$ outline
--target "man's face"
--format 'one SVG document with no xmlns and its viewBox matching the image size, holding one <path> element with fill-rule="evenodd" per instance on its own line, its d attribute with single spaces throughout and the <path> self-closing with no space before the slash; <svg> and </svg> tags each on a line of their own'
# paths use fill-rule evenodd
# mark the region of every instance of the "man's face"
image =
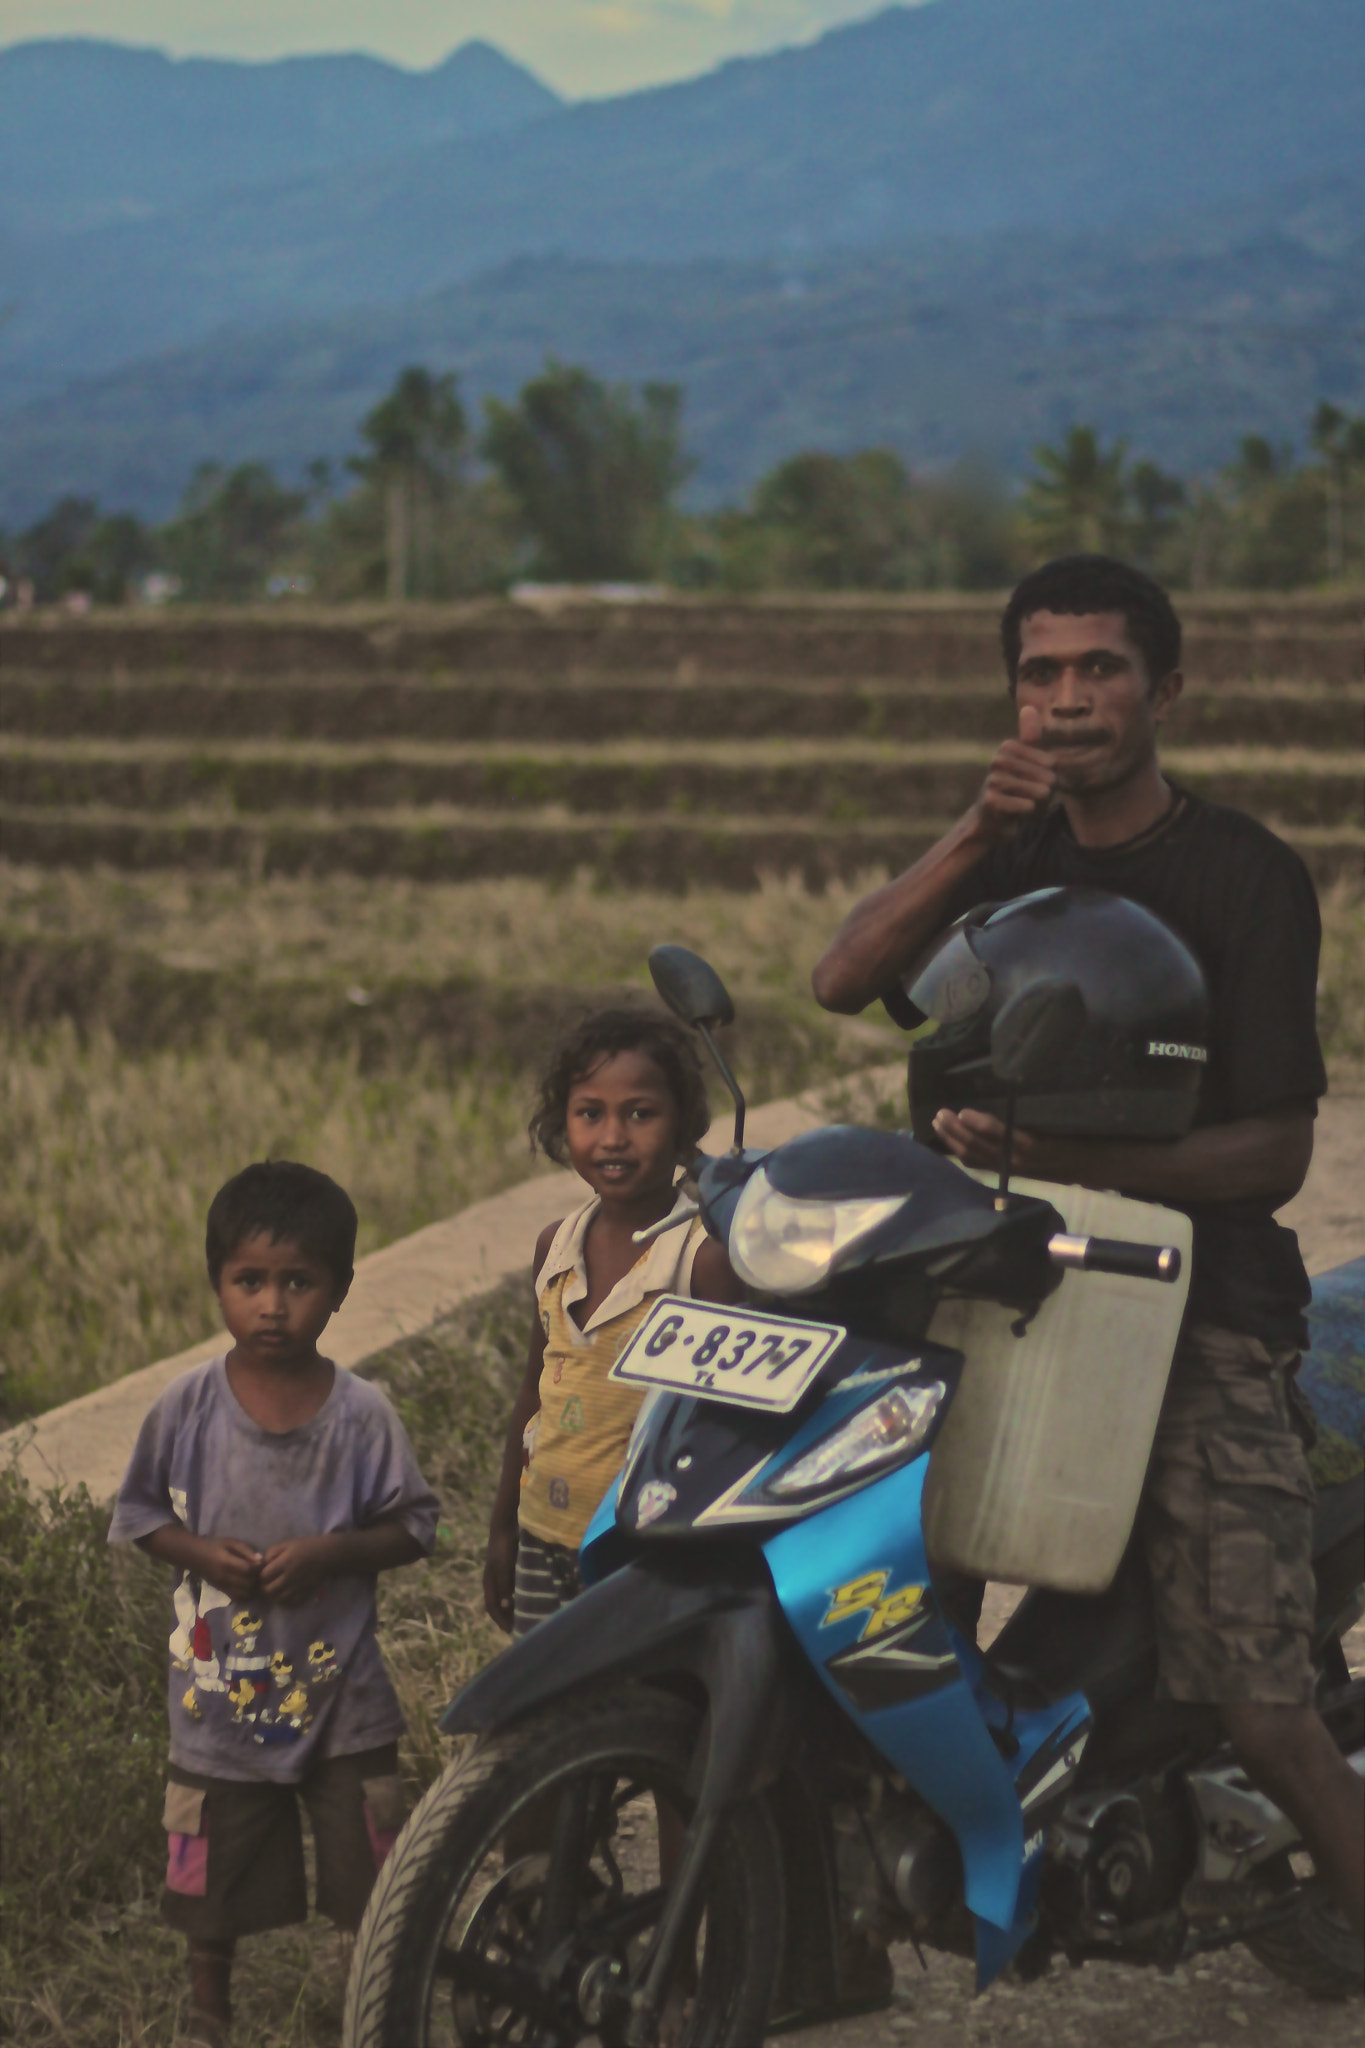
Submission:
<svg viewBox="0 0 1365 2048">
<path fill-rule="evenodd" d="M 1152 684 L 1143 654 L 1130 638 L 1123 614 L 1073 615 L 1039 611 L 1023 619 L 1016 682 L 1017 708 L 1034 707 L 1043 721 L 1039 745 L 1053 754 L 1060 794 L 1092 795 L 1123 784 L 1153 760 L 1158 730 L 1182 686 L 1178 670 Z"/>
</svg>

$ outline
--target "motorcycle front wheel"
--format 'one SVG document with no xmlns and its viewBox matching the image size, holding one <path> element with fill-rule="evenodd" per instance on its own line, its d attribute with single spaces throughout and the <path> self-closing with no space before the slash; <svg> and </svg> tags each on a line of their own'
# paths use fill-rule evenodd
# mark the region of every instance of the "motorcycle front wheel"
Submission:
<svg viewBox="0 0 1365 2048">
<path fill-rule="evenodd" d="M 685 1788 L 700 1717 L 681 1700 L 643 1687 L 622 1687 L 538 1713 L 504 1734 L 480 1741 L 435 1783 L 414 1812 L 380 1874 L 357 1939 L 347 1998 L 343 2048 L 564 2048 L 583 2042 L 618 2048 L 625 2038 L 628 2003 L 663 1905 L 671 1852 L 690 1810 Z M 750 2048 L 761 2040 L 781 1961 L 784 1887 L 776 1832 L 764 1803 L 752 1799 L 730 1814 L 710 1858 L 665 2004 L 663 2026 L 668 2048 Z"/>
</svg>

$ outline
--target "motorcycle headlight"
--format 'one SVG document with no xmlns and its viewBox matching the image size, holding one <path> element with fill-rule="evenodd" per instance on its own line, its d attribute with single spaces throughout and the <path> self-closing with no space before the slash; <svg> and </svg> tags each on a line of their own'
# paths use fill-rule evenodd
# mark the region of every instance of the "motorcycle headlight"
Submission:
<svg viewBox="0 0 1365 2048">
<path fill-rule="evenodd" d="M 821 1285 L 852 1246 L 897 1212 L 908 1198 L 903 1194 L 885 1198 L 822 1202 L 787 1197 L 772 1187 L 765 1170 L 760 1168 L 751 1178 L 737 1203 L 729 1234 L 729 1255 L 739 1277 L 763 1293 L 790 1295 L 810 1291 Z"/>
<path fill-rule="evenodd" d="M 936 1381 L 926 1386 L 892 1388 L 837 1429 L 765 1485 L 763 1491 L 774 1498 L 796 1500 L 824 1491 L 853 1477 L 865 1477 L 908 1460 L 923 1444 L 945 1395 L 945 1383 Z"/>
</svg>

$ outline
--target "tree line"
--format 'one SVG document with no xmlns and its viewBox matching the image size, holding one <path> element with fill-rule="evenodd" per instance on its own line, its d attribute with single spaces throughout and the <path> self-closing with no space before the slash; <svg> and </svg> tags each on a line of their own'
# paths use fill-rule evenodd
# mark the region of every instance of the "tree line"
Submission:
<svg viewBox="0 0 1365 2048">
<path fill-rule="evenodd" d="M 518 582 L 660 584 L 696 591 L 900 591 L 1001 587 L 1037 559 L 1072 550 L 1103 550 L 1133 559 L 1177 588 L 1298 588 L 1365 578 L 1365 422 L 1324 401 L 1314 412 L 1304 455 L 1248 434 L 1233 461 L 1213 477 L 1182 479 L 1081 424 L 1036 451 L 1030 473 L 1014 491 L 987 467 L 967 460 L 941 475 L 917 475 L 890 449 L 796 453 L 762 477 L 744 504 L 701 514 L 681 509 L 678 497 L 692 469 L 682 441 L 682 393 L 675 384 L 613 385 L 553 358 L 511 403 L 488 398 L 476 429 L 453 378 L 410 365 L 359 425 L 360 452 L 339 471 L 317 461 L 297 487 L 284 486 L 265 463 L 200 466 L 172 519 L 158 527 L 69 495 L 23 533 L 0 537 L 0 597 L 10 603 L 117 604 L 137 595 L 219 603 L 304 593 L 326 601 L 445 601 L 505 590 Z"/>
</svg>

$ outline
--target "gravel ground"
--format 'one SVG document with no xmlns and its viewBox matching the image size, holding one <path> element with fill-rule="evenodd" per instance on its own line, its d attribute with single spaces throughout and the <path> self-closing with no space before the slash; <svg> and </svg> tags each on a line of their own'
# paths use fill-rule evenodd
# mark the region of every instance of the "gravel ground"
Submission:
<svg viewBox="0 0 1365 2048">
<path fill-rule="evenodd" d="M 883 2013 L 790 2037 L 804 2048 L 872 2048 L 872 2044 L 902 2044 L 917 2048 L 1100 2048 L 1288 2048 L 1360 2048 L 1365 2029 L 1360 1999 L 1337 2005 L 1314 2003 L 1267 1972 L 1245 1949 L 1239 1947 L 1178 1966 L 1172 1973 L 1092 1961 L 1075 1970 L 1056 1960 L 1047 1975 L 1028 1987 L 1001 1980 L 979 1999 L 972 1995 L 973 1967 L 960 1959 L 928 1955 L 928 1973 L 921 1971 L 912 1949 L 896 1949 L 897 1987 L 894 2006 Z"/>
<path fill-rule="evenodd" d="M 1046 1976 L 1027 1986 L 1001 1979 L 980 1999 L 973 1994 L 974 1967 L 957 1958 L 926 1951 L 927 1970 L 922 1970 L 912 1947 L 895 1948 L 897 1984 L 893 2008 L 866 2018 L 801 2032 L 801 2048 L 875 2048 L 903 2042 L 909 2048 L 1097 2048 L 1306 2048 L 1363 2048 L 1365 2019 L 1360 1998 L 1341 2004 L 1317 2004 L 1270 1973 L 1242 1946 L 1197 1957 L 1168 1973 L 1116 1963 L 1089 1961 L 1076 1970 L 1056 1958 Z M 980 1632 L 986 1639 L 998 1630 L 1020 1596 L 1011 1588 L 990 1587 Z M 1344 1640 L 1352 1671 L 1365 1671 L 1364 1622 Z"/>
</svg>

